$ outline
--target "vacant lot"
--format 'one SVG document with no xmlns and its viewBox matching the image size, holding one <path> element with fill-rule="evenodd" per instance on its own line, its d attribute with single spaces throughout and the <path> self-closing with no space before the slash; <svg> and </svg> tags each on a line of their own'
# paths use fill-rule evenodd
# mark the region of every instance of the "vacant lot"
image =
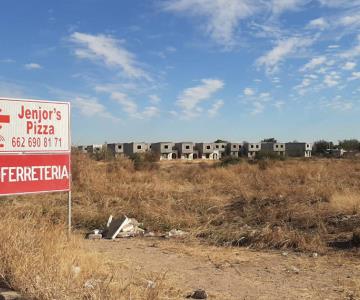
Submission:
<svg viewBox="0 0 360 300">
<path fill-rule="evenodd" d="M 215 163 L 144 163 L 135 166 L 129 159 L 119 159 L 109 162 L 97 162 L 77 153 L 73 158 L 73 216 L 77 232 L 103 227 L 109 215 L 126 215 L 137 218 L 149 230 L 161 232 L 175 228 L 189 231 L 190 237 L 182 243 L 200 242 L 206 250 L 213 246 L 228 247 L 245 247 L 255 250 L 263 249 L 280 250 L 277 254 L 266 254 L 263 262 L 250 271 L 252 256 L 243 258 L 249 261 L 243 271 L 248 272 L 259 286 L 267 286 L 271 295 L 295 268 L 306 270 L 298 274 L 302 279 L 297 286 L 284 285 L 283 293 L 287 288 L 292 298 L 308 295 L 313 298 L 330 293 L 331 287 L 342 286 L 341 299 L 348 292 L 357 294 L 357 284 L 351 280 L 358 272 L 355 265 L 358 260 L 356 230 L 360 223 L 360 160 L 299 160 L 246 162 L 225 166 Z M 98 254 L 103 251 L 101 242 L 91 252 L 88 243 L 84 247 L 78 238 L 69 241 L 61 234 L 66 218 L 66 195 L 51 194 L 2 199 L 0 214 L 4 221 L 0 225 L 1 253 L 13 253 L 1 259 L 0 274 L 13 286 L 40 299 L 53 299 L 64 290 L 72 290 L 67 299 L 99 297 L 113 299 L 114 293 L 126 299 L 132 295 L 144 300 L 179 296 L 189 285 L 173 282 L 173 275 L 163 275 L 160 269 L 156 269 L 154 274 L 147 275 L 140 270 L 130 277 L 124 271 L 114 275 L 114 263 L 111 259 L 106 265 Z M 69 268 L 57 269 L 59 260 L 43 259 L 32 265 L 14 264 L 25 250 L 35 246 L 27 242 L 26 235 L 38 239 L 36 252 L 28 252 L 30 256 L 45 250 L 51 253 L 65 251 L 68 247 L 78 249 L 75 256 L 69 254 L 63 263 Z M 61 276 L 54 280 L 49 271 L 41 283 L 57 282 L 47 294 L 41 293 L 44 289 L 28 269 L 37 274 L 43 270 L 51 270 L 51 265 Z M 99 274 L 99 282 L 95 291 L 82 288 L 94 268 Z M 71 280 L 72 266 L 84 264 L 87 271 L 75 280 Z M 142 280 L 149 277 L 162 283 L 158 288 L 149 290 Z M 236 270 L 241 273 L 241 269 L 230 267 L 228 271 L 234 274 L 234 280 L 246 280 Z M 341 276 L 330 278 L 330 273 L 343 265 Z M 292 253 L 301 252 L 303 256 L 279 256 L 283 250 Z M 204 266 L 201 261 L 209 263 L 209 259 L 194 256 L 200 269 Z M 307 258 L 314 252 L 318 253 L 322 259 Z M 244 298 L 254 296 L 250 291 L 240 295 Z M 319 282 L 310 288 L 309 278 Z M 27 234 L 19 231 L 26 222 Z M 312 263 L 322 267 L 310 271 Z M 333 291 L 330 298 L 336 299 L 337 291 Z M 112 278 L 111 284 L 103 283 Z M 217 264 L 216 259 L 210 259 L 213 263 Z M 11 231 L 3 230 L 13 226 Z M 50 231 L 58 234 L 44 234 Z M 90 264 L 83 261 L 96 261 Z M 259 289 L 260 294 L 266 290 Z M 123 270 L 128 268 L 125 263 Z M 266 271 L 265 266 L 272 271 Z M 105 247 L 112 247 L 111 243 Z"/>
</svg>

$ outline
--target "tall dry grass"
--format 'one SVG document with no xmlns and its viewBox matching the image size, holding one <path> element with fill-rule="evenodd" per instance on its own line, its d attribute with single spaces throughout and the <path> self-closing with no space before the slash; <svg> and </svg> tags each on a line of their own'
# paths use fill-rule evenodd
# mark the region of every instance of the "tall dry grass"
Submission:
<svg viewBox="0 0 360 300">
<path fill-rule="evenodd" d="M 301 250 L 325 251 L 327 241 L 331 235 L 349 232 L 360 222 L 359 214 L 360 180 L 360 160 L 303 160 L 267 161 L 257 164 L 244 162 L 224 167 L 215 164 L 199 163 L 161 163 L 159 168 L 150 168 L 138 171 L 130 160 L 121 158 L 110 162 L 101 162 L 95 161 L 82 154 L 75 154 L 73 158 L 73 218 L 76 229 L 91 229 L 103 227 L 109 215 L 119 215 L 124 214 L 136 218 L 150 230 L 161 231 L 178 228 L 190 231 L 193 235 L 221 245 L 242 245 L 264 248 L 291 248 Z M 66 197 L 58 194 L 43 196 L 31 196 L 11 198 L 5 201 L 1 209 L 11 209 L 15 211 L 30 211 L 40 218 L 45 216 L 55 223 L 66 220 Z M 344 215 L 352 215 L 345 223 L 340 217 Z"/>
<path fill-rule="evenodd" d="M 198 163 L 162 163 L 159 167 L 136 170 L 132 161 L 120 158 L 110 162 L 99 162 L 77 153 L 72 159 L 73 171 L 73 219 L 76 230 L 86 230 L 103 227 L 109 215 L 126 215 L 136 218 L 150 230 L 163 231 L 175 228 L 186 230 L 196 237 L 217 245 L 248 246 L 258 248 L 291 248 L 297 250 L 326 252 L 328 239 L 338 235 L 350 233 L 360 225 L 360 160 L 309 160 L 267 161 L 257 164 L 244 162 L 224 167 L 216 164 Z M 158 281 L 156 289 L 148 289 L 145 278 L 150 279 L 143 273 L 124 278 L 121 271 L 127 267 L 121 264 L 115 271 L 103 259 L 84 250 L 79 237 L 67 237 L 65 228 L 67 195 L 56 194 L 23 196 L 2 198 L 0 210 L 0 278 L 14 288 L 35 299 L 158 299 L 166 295 L 161 274 L 151 275 L 152 281 Z"/>
<path fill-rule="evenodd" d="M 98 227 L 104 224 L 109 214 L 126 214 L 137 218 L 152 230 L 167 230 L 171 228 L 181 228 L 215 243 L 225 245 L 244 245 L 256 247 L 286 248 L 325 251 L 328 235 L 349 231 L 360 222 L 360 160 L 303 160 L 267 161 L 257 164 L 243 162 L 239 164 L 222 167 L 212 164 L 165 163 L 160 165 L 160 169 L 136 171 L 130 160 L 120 159 L 110 163 L 102 163 L 91 161 L 85 156 L 76 156 L 74 161 L 75 219 L 79 227 Z M 337 218 L 343 215 L 352 215 L 353 222 L 344 226 Z"/>
<path fill-rule="evenodd" d="M 162 289 L 163 278 L 160 274 L 154 274 L 148 278 L 148 274 L 130 273 L 125 263 L 120 263 L 114 268 L 105 260 L 97 254 L 91 254 L 82 247 L 83 242 L 79 237 L 74 235 L 70 237 L 66 234 L 66 228 L 62 225 L 55 225 L 44 218 L 40 219 L 30 214 L 16 215 L 12 213 L 2 214 L 0 226 L 0 281 L 31 299 L 142 299 L 155 300 L 166 291 Z M 155 282 L 149 289 L 147 279 Z M 127 277 L 123 275 L 122 271 L 126 271 Z"/>
</svg>

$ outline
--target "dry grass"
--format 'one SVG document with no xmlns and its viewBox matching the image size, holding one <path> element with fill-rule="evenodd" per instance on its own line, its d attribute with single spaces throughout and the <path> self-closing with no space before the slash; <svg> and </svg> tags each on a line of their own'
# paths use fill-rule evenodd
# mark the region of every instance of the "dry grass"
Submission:
<svg viewBox="0 0 360 300">
<path fill-rule="evenodd" d="M 115 268 L 98 255 L 92 254 L 83 249 L 81 240 L 75 236 L 68 237 L 64 226 L 53 224 L 42 219 L 37 219 L 30 215 L 15 216 L 13 213 L 2 216 L 0 226 L 0 280 L 29 298 L 34 299 L 144 299 L 152 300 L 157 298 L 165 292 L 163 288 L 164 278 L 163 274 L 140 274 L 136 272 L 129 272 L 125 262 L 120 262 Z M 148 280 L 155 282 L 152 286 L 148 288 Z M 121 273 L 124 271 L 132 276 L 126 277 Z"/>
<path fill-rule="evenodd" d="M 215 164 L 164 163 L 158 168 L 136 171 L 132 162 L 126 159 L 118 159 L 112 162 L 97 162 L 77 153 L 73 158 L 73 220 L 77 230 L 101 228 L 110 214 L 117 215 L 126 214 L 143 222 L 149 230 L 162 231 L 175 228 L 190 231 L 193 237 L 201 238 L 215 245 L 243 245 L 255 248 L 289 248 L 302 251 L 326 252 L 328 237 L 352 232 L 355 227 L 360 225 L 360 160 L 310 160 L 266 161 L 259 164 L 242 163 L 221 168 Z M 3 204 L 0 210 L 0 239 L 7 242 L 0 242 L 0 274 L 14 287 L 38 299 L 111 299 L 111 295 L 132 295 L 132 299 L 157 299 L 166 289 L 149 290 L 136 278 L 124 279 L 118 274 L 114 274 L 99 257 L 90 257 L 82 251 L 80 241 L 75 239 L 67 240 L 64 227 L 66 216 L 66 196 L 59 194 L 51 194 L 44 196 L 37 195 L 3 199 Z M 100 280 L 95 289 L 84 288 L 85 281 L 96 278 Z M 81 266 L 80 276 L 74 276 L 73 266 Z M 5 217 L 7 211 L 12 211 L 12 217 Z M 46 220 L 40 225 L 37 220 Z"/>
<path fill-rule="evenodd" d="M 260 248 L 291 248 L 299 250 L 325 251 L 327 238 L 332 234 L 351 232 L 353 226 L 360 225 L 360 160 L 310 160 L 266 161 L 260 165 L 245 162 L 227 167 L 219 167 L 213 164 L 198 163 L 194 164 L 185 163 L 161 164 L 160 168 L 136 171 L 131 161 L 124 159 L 119 159 L 109 163 L 97 162 L 78 154 L 73 157 L 73 180 L 74 220 L 76 228 L 90 229 L 103 227 L 109 215 L 126 214 L 141 221 L 151 230 L 162 231 L 174 228 L 189 230 L 193 235 L 202 237 L 213 243 L 224 245 L 245 245 Z M 58 194 L 45 197 L 29 196 L 7 201 L 5 205 L 16 211 L 29 210 L 38 217 L 46 216 L 55 223 L 66 219 L 66 197 Z M 351 215 L 351 221 L 342 222 L 341 215 Z"/>
</svg>

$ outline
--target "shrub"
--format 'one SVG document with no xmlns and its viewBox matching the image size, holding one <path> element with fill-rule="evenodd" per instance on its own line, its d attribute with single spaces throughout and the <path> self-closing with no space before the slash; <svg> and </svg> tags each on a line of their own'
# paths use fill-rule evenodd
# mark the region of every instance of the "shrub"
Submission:
<svg viewBox="0 0 360 300">
<path fill-rule="evenodd" d="M 160 155 L 158 153 L 150 152 L 146 152 L 142 153 L 136 153 L 129 157 L 134 163 L 135 170 L 151 170 L 158 169 L 159 167 L 158 163 L 160 159 Z"/>
<path fill-rule="evenodd" d="M 220 163 L 218 164 L 222 167 L 230 165 L 235 165 L 241 163 L 243 161 L 241 157 L 225 156 L 223 158 L 222 156 Z"/>
</svg>

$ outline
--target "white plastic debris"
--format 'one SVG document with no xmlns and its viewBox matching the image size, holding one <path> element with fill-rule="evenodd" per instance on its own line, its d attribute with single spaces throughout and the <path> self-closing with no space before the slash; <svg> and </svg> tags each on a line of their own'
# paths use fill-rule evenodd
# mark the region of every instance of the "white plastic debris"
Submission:
<svg viewBox="0 0 360 300">
<path fill-rule="evenodd" d="M 171 237 L 182 237 L 188 234 L 187 232 L 181 230 L 173 229 L 172 230 L 168 232 L 168 236 Z"/>
</svg>

